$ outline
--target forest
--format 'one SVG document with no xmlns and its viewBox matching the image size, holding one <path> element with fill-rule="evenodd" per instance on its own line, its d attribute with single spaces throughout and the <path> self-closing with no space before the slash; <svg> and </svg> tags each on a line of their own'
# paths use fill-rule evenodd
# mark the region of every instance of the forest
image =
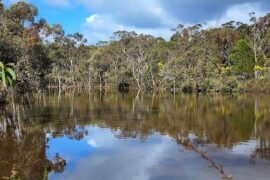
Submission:
<svg viewBox="0 0 270 180">
<path fill-rule="evenodd" d="M 86 38 L 81 33 L 67 34 L 60 24 L 49 24 L 44 18 L 38 18 L 38 9 L 33 5 L 26 2 L 18 2 L 8 7 L 0 0 L 0 68 L 1 88 L 2 92 L 9 91 L 21 92 L 38 91 L 50 88 L 62 90 L 69 88 L 108 89 L 115 89 L 122 90 L 135 89 L 155 91 L 186 92 L 223 92 L 246 91 L 270 91 L 270 13 L 262 17 L 258 18 L 255 13 L 250 13 L 250 23 L 246 24 L 241 22 L 232 21 L 225 23 L 218 27 L 208 27 L 202 23 L 191 26 L 177 25 L 176 29 L 172 27 L 173 34 L 170 40 L 121 30 L 114 33 L 109 41 L 102 41 L 94 45 L 89 45 Z"/>
</svg>

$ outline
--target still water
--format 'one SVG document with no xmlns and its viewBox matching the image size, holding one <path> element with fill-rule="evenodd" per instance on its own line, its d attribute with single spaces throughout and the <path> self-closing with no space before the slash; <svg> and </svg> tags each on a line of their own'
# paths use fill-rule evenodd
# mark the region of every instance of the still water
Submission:
<svg viewBox="0 0 270 180">
<path fill-rule="evenodd" d="M 252 180 L 257 179 L 270 180 L 270 96 L 259 94 L 223 95 L 218 94 L 204 95 L 133 93 L 122 94 L 118 93 L 82 92 L 64 92 L 60 93 L 39 94 L 22 96 L 17 98 L 7 106 L 0 108 L 0 179 L 16 179 L 91 180 L 162 180 L 197 179 L 204 180 L 235 179 Z"/>
</svg>

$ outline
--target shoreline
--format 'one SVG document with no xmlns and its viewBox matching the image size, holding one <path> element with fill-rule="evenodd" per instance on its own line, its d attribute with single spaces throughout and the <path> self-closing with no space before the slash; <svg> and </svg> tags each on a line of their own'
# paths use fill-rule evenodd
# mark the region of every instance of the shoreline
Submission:
<svg viewBox="0 0 270 180">
<path fill-rule="evenodd" d="M 165 93 L 175 93 L 194 94 L 200 94 L 215 93 L 219 94 L 238 93 L 270 93 L 270 87 L 269 89 L 257 90 L 235 90 L 229 91 L 215 90 L 211 90 L 196 92 L 196 90 L 190 91 L 192 92 L 186 92 L 182 90 L 184 89 L 178 88 L 174 91 L 165 88 L 159 89 L 140 89 L 135 87 L 131 87 L 125 92 L 139 92 L 137 91 L 144 92 Z M 62 92 L 70 90 L 80 90 L 95 91 L 118 92 L 122 93 L 115 87 L 109 86 L 102 89 L 102 90 L 98 87 L 91 87 L 73 86 L 66 86 L 65 88 L 60 91 Z M 52 90 L 54 91 L 55 90 L 59 91 L 59 88 L 56 86 L 50 86 L 44 91 L 48 90 L 48 91 Z"/>
</svg>

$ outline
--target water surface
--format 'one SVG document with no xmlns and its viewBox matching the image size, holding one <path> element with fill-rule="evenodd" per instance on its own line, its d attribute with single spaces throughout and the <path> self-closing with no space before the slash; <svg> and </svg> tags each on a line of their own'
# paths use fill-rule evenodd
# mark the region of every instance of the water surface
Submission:
<svg viewBox="0 0 270 180">
<path fill-rule="evenodd" d="M 64 92 L 60 93 L 37 94 L 21 96 L 5 107 L 0 108 L 0 178 L 43 179 L 67 179 L 124 180 L 128 179 L 143 180 L 216 179 L 228 178 L 237 179 L 270 179 L 270 146 L 269 142 L 270 132 L 270 96 L 257 94 L 227 95 L 214 94 L 210 95 L 186 95 L 182 94 L 174 95 L 169 94 L 133 93 L 122 94 L 118 93 L 82 92 Z"/>
</svg>

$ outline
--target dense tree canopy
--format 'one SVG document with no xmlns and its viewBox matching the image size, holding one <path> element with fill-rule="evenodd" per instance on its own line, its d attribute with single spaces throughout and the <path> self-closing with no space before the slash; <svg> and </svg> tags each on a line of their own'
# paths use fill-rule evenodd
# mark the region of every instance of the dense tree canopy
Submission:
<svg viewBox="0 0 270 180">
<path fill-rule="evenodd" d="M 37 90 L 49 87 L 56 87 L 61 89 L 68 87 L 84 87 L 105 89 L 106 88 L 132 87 L 140 89 L 157 90 L 168 90 L 175 91 L 179 90 L 190 91 L 221 91 L 244 90 L 256 81 L 264 81 L 259 89 L 269 90 L 270 62 L 270 14 L 258 19 L 254 13 L 250 13 L 251 21 L 250 25 L 232 21 L 225 23 L 220 27 L 206 28 L 199 24 L 187 27 L 180 25 L 172 29 L 174 33 L 169 41 L 160 38 L 134 32 L 122 31 L 115 32 L 110 41 L 100 42 L 95 46 L 86 45 L 87 41 L 81 34 L 77 33 L 67 35 L 60 24 L 49 25 L 45 19 L 37 19 L 38 9 L 29 3 L 19 2 L 5 8 L 0 0 L 0 59 L 4 64 L 15 63 L 15 71 L 17 75 L 15 88 L 22 91 Z"/>
<path fill-rule="evenodd" d="M 231 61 L 232 66 L 233 68 L 232 70 L 237 74 L 243 74 L 252 75 L 254 70 L 255 64 L 254 54 L 253 50 L 249 44 L 246 40 L 241 39 L 241 40 L 238 41 L 230 55 L 229 58 Z"/>
</svg>

